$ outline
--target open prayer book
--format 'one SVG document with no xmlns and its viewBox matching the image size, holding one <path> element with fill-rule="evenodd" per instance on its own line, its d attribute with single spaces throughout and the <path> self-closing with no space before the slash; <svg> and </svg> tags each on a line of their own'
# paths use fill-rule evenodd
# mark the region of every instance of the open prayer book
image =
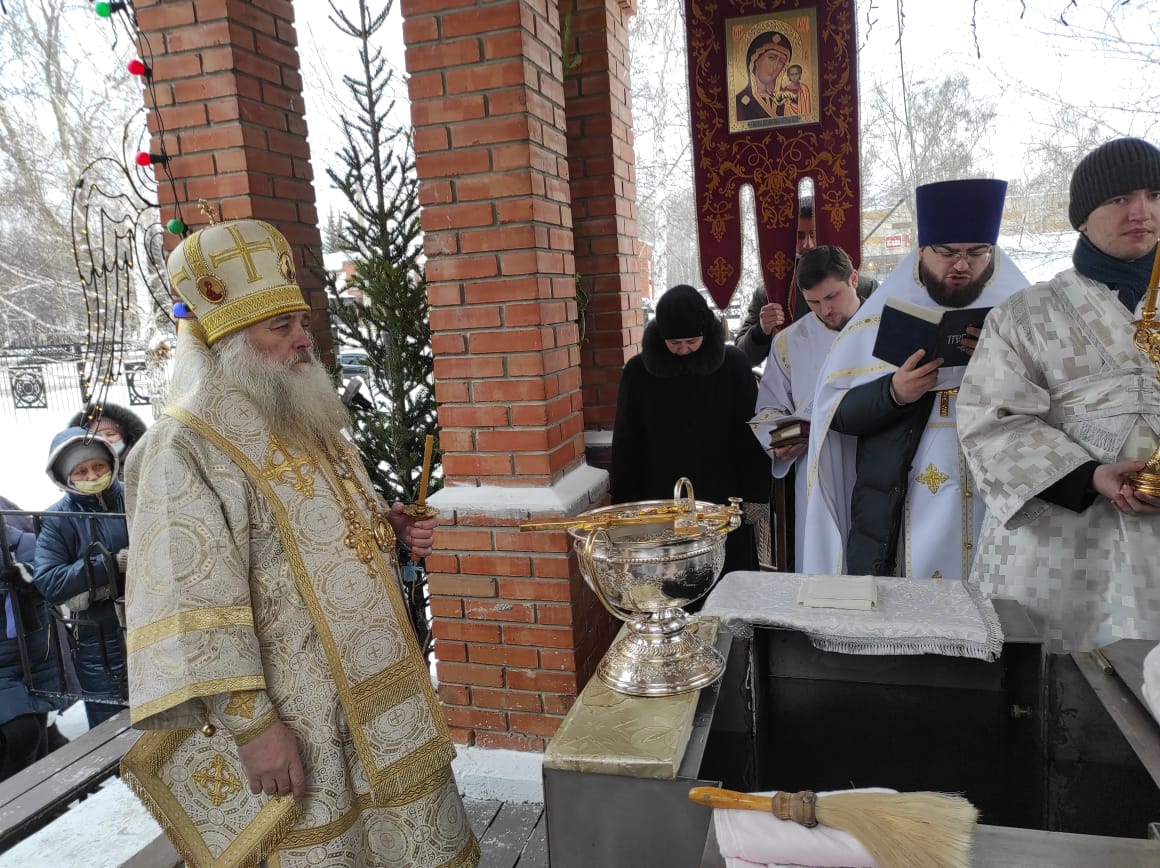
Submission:
<svg viewBox="0 0 1160 868">
<path fill-rule="evenodd" d="M 901 299 L 889 299 L 885 303 L 881 316 L 873 352 L 873 356 L 900 367 L 912 353 L 921 348 L 925 351 L 922 364 L 941 357 L 946 367 L 963 366 L 969 362 L 970 356 L 962 347 L 962 339 L 968 336 L 967 327 L 981 328 L 990 307 L 945 310 L 929 308 Z"/>
<path fill-rule="evenodd" d="M 793 445 L 809 443 L 809 410 L 796 413 L 787 413 L 771 407 L 761 411 L 748 422 L 760 442 L 770 449 Z"/>
<path fill-rule="evenodd" d="M 861 610 L 869 610 L 877 608 L 877 583 L 875 577 L 869 575 L 859 576 L 808 576 L 801 582 L 798 593 L 798 604 L 809 607 Z"/>
</svg>

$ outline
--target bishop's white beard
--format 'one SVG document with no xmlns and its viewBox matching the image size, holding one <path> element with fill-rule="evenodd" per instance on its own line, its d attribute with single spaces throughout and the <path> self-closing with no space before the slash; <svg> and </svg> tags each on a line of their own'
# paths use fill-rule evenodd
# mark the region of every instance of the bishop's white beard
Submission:
<svg viewBox="0 0 1160 868">
<path fill-rule="evenodd" d="M 285 442 L 300 449 L 337 443 L 342 439 L 342 430 L 349 425 L 349 413 L 341 401 L 326 369 L 311 350 L 290 358 L 284 363 L 268 360 L 252 347 L 243 331 L 225 337 L 214 346 L 224 376 L 253 402 L 274 433 Z"/>
</svg>

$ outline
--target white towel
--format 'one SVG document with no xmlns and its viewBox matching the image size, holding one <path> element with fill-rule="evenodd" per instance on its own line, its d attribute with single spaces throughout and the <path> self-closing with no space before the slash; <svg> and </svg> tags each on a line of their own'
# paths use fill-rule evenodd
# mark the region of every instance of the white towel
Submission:
<svg viewBox="0 0 1160 868">
<path fill-rule="evenodd" d="M 715 829 L 720 852 L 729 868 L 749 868 L 753 865 L 774 868 L 877 868 L 877 864 L 862 844 L 851 833 L 821 825 L 810 829 L 791 820 L 781 820 L 769 813 L 751 810 L 717 809 L 714 813 Z M 895 793 L 891 789 L 870 788 L 839 791 L 843 793 Z M 817 797 L 822 798 L 832 793 L 820 792 Z M 758 795 L 774 795 L 775 791 Z"/>
</svg>

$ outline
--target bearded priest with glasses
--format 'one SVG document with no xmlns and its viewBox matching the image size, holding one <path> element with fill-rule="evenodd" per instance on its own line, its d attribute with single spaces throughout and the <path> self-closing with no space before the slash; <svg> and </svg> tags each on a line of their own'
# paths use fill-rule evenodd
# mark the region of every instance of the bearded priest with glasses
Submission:
<svg viewBox="0 0 1160 868">
<path fill-rule="evenodd" d="M 894 348 L 903 361 L 899 366 L 876 357 L 875 341 L 886 305 L 911 306 L 936 319 L 941 312 L 969 308 L 988 309 L 1029 283 L 997 244 L 1007 184 L 991 178 L 930 183 L 916 188 L 919 249 L 901 261 L 838 336 L 819 374 L 809 446 L 806 519 L 802 570 L 807 573 L 963 579 L 969 572 L 984 509 L 962 457 L 955 425 L 957 392 L 967 365 L 949 365 L 918 348 Z M 843 468 L 842 445 L 856 438 L 856 459 L 853 479 Z M 961 344 L 969 357 L 980 330 L 971 326 Z"/>
</svg>

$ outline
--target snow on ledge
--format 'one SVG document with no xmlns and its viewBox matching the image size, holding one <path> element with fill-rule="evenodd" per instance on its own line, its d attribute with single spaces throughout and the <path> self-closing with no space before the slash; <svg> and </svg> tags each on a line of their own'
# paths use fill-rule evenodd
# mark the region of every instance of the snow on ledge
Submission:
<svg viewBox="0 0 1160 868">
<path fill-rule="evenodd" d="M 465 800 L 491 800 L 543 804 L 542 753 L 463 746 L 456 745 L 457 755 L 452 764 L 458 787 Z"/>
<path fill-rule="evenodd" d="M 575 515 L 595 506 L 608 492 L 608 472 L 582 463 L 551 486 L 541 487 L 473 486 L 450 483 L 429 498 L 428 503 L 442 511 L 484 515 L 507 519 L 518 519 L 547 514 Z"/>
</svg>

